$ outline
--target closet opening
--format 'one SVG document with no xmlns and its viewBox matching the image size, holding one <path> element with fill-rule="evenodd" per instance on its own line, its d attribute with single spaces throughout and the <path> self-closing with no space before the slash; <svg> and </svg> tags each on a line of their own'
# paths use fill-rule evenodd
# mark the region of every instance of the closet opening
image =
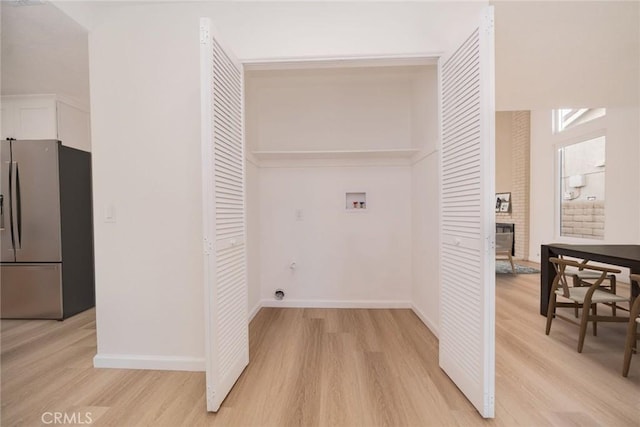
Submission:
<svg viewBox="0 0 640 427">
<path fill-rule="evenodd" d="M 300 62 L 245 64 L 245 150 L 249 308 L 252 315 L 261 307 L 412 308 L 414 282 L 437 268 L 437 248 L 428 248 L 437 241 L 429 236 L 437 235 L 437 196 L 438 90 L 436 60 L 431 58 Z M 279 289 L 285 292 L 284 300 L 275 299 L 274 292 Z M 431 209 L 431 220 L 422 212 Z M 426 252 L 432 255 L 431 261 L 421 255 Z M 413 260 L 416 253 L 421 253 L 420 260 Z"/>
</svg>

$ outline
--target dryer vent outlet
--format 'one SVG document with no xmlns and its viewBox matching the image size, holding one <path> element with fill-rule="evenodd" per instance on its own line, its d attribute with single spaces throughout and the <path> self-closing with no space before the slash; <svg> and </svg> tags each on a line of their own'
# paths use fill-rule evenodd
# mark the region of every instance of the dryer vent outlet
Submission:
<svg viewBox="0 0 640 427">
<path fill-rule="evenodd" d="M 277 289 L 274 294 L 276 300 L 283 300 L 285 296 L 285 292 L 281 289 Z"/>
</svg>

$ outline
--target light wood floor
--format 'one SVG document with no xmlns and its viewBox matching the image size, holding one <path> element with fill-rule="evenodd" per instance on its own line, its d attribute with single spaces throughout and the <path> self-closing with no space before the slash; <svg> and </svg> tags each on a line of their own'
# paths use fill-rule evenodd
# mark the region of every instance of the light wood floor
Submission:
<svg viewBox="0 0 640 427">
<path fill-rule="evenodd" d="M 437 340 L 410 310 L 262 309 L 250 324 L 250 364 L 217 414 L 205 413 L 204 373 L 93 369 L 91 360 L 96 351 L 94 311 L 88 311 L 65 321 L 2 321 L 1 377 L 2 426 L 39 425 L 44 412 L 89 413 L 94 426 L 129 426 L 290 426 L 325 425 L 362 426 L 386 425 L 439 426 L 499 425 L 504 426 L 640 426 L 640 355 L 634 356 L 629 379 L 620 375 L 623 354 L 624 324 L 600 325 L 598 337 L 587 336 L 583 354 L 576 354 L 577 326 L 561 320 L 554 321 L 550 337 L 544 336 L 544 318 L 538 314 L 539 275 L 499 275 L 497 281 L 496 420 L 483 420 L 437 365 Z"/>
</svg>

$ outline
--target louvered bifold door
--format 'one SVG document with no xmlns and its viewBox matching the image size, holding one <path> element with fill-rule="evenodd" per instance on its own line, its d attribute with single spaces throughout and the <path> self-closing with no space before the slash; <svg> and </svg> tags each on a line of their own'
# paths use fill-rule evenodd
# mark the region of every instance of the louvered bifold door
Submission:
<svg viewBox="0 0 640 427">
<path fill-rule="evenodd" d="M 243 134 L 243 78 L 242 65 L 219 43 L 219 37 L 214 36 L 208 19 L 202 18 L 200 24 L 202 99 L 202 148 L 203 216 L 205 267 L 205 309 L 207 410 L 216 412 L 249 361 L 248 346 L 247 285 Z"/>
<path fill-rule="evenodd" d="M 439 63 L 441 123 L 441 227 L 440 250 L 441 304 L 439 342 L 439 362 L 441 367 L 484 417 L 494 417 L 495 347 L 495 263 L 494 240 L 495 235 L 494 200 L 494 126 L 495 122 L 494 93 L 493 9 L 489 8 L 480 20 L 480 24 L 458 48 Z"/>
</svg>

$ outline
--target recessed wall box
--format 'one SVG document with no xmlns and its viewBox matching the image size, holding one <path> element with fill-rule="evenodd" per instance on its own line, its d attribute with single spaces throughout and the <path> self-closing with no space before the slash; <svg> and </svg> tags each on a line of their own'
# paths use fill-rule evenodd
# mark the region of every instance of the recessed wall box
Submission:
<svg viewBox="0 0 640 427">
<path fill-rule="evenodd" d="M 366 192 L 347 192 L 345 196 L 345 200 L 346 204 L 345 208 L 349 211 L 354 210 L 360 210 L 358 211 L 366 210 L 367 207 L 366 202 Z"/>
</svg>

